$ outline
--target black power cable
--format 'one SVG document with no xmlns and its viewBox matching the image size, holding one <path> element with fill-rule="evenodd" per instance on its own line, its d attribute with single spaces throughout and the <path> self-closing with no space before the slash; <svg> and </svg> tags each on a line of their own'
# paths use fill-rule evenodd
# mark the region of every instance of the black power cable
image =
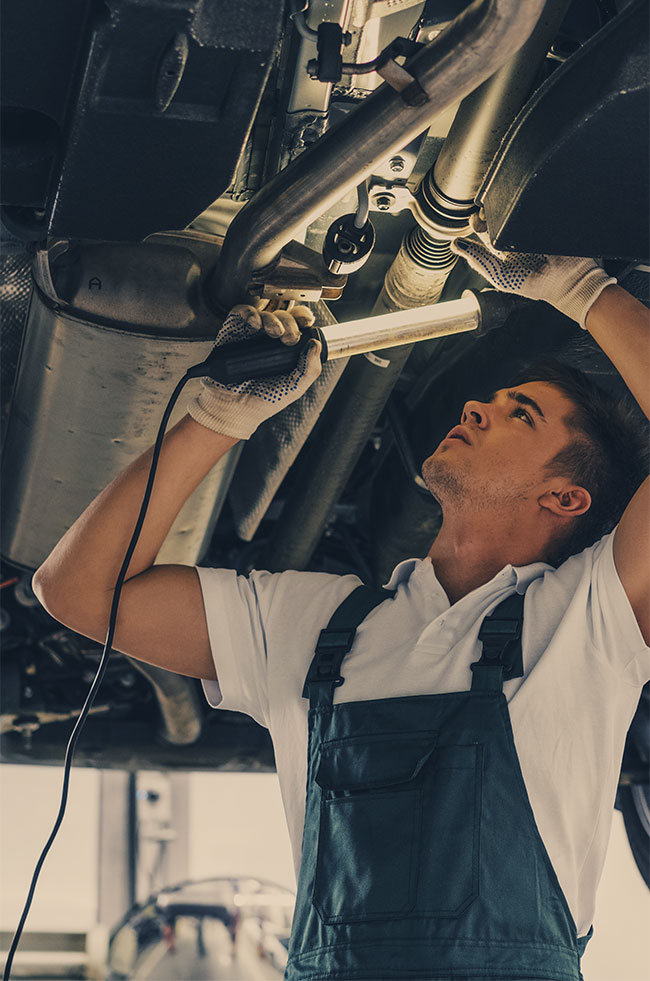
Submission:
<svg viewBox="0 0 650 981">
<path fill-rule="evenodd" d="M 206 375 L 223 384 L 235 384 L 248 379 L 282 374 L 295 368 L 305 347 L 312 337 L 322 341 L 321 361 L 325 361 L 327 357 L 325 340 L 317 327 L 303 330 L 300 341 L 291 347 L 264 334 L 252 339 L 215 347 L 205 361 L 190 367 L 174 388 L 163 414 L 154 445 L 148 478 L 138 516 L 114 589 L 107 634 L 99 667 L 66 748 L 63 783 L 60 807 L 53 829 L 37 862 L 19 924 L 13 938 L 4 968 L 3 981 L 9 981 L 14 958 L 32 902 L 40 872 L 62 822 L 67 802 L 72 756 L 81 731 L 105 674 L 115 631 L 119 601 L 126 574 L 143 526 L 153 487 L 159 458 L 166 429 L 173 409 L 184 386 L 189 380 Z"/>
<path fill-rule="evenodd" d="M 190 369 L 178 383 L 170 398 L 162 417 L 155 443 L 147 482 L 137 520 L 115 585 L 106 638 L 99 667 L 67 745 L 65 757 L 63 783 L 60 807 L 54 826 L 37 862 L 19 924 L 14 935 L 4 968 L 3 981 L 9 981 L 14 958 L 30 910 L 41 869 L 62 823 L 67 803 L 70 774 L 73 753 L 81 731 L 105 674 L 115 630 L 120 597 L 127 571 L 143 526 L 152 491 L 163 440 L 170 416 L 182 389 L 191 378 L 196 377 L 196 369 Z"/>
</svg>

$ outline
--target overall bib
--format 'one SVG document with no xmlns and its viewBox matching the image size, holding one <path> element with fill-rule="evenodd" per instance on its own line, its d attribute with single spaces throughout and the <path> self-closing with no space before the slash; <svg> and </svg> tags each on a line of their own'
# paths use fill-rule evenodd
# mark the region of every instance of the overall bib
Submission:
<svg viewBox="0 0 650 981">
<path fill-rule="evenodd" d="M 471 690 L 333 704 L 334 688 L 343 683 L 341 663 L 353 644 L 356 628 L 377 604 L 395 593 L 360 586 L 338 607 L 319 640 L 302 694 L 310 698 L 307 791 L 302 861 L 285 981 L 328 981 L 332 979 L 474 981 L 580 981 L 580 959 L 588 938 L 577 939 L 575 924 L 535 823 L 514 744 L 503 681 L 523 674 L 520 639 L 524 597 L 516 594 L 503 601 L 481 626 L 482 656 L 472 667 Z"/>
</svg>

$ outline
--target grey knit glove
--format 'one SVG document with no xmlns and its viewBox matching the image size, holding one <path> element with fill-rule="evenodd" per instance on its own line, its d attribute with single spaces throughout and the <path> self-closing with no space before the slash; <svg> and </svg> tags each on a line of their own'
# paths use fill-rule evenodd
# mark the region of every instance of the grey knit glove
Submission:
<svg viewBox="0 0 650 981">
<path fill-rule="evenodd" d="M 260 378 L 233 385 L 225 385 L 208 378 L 202 379 L 202 391 L 188 406 L 188 412 L 195 421 L 218 433 L 241 439 L 248 439 L 262 422 L 299 398 L 321 373 L 321 343 L 313 338 L 305 348 L 296 367 L 291 373 L 275 377 Z M 253 337 L 261 330 L 274 337 L 280 337 L 283 343 L 296 344 L 300 338 L 300 327 L 312 326 L 315 317 L 307 307 L 298 306 L 288 311 L 265 312 L 248 305 L 238 305 L 229 312 L 215 342 L 216 347 Z"/>
<path fill-rule="evenodd" d="M 586 329 L 585 320 L 590 308 L 606 286 L 617 283 L 616 279 L 609 276 L 593 259 L 562 256 L 497 251 L 491 245 L 485 234 L 479 233 L 481 241 L 463 238 L 454 240 L 451 245 L 452 251 L 466 259 L 469 265 L 498 289 L 538 300 L 544 300 Z"/>
</svg>

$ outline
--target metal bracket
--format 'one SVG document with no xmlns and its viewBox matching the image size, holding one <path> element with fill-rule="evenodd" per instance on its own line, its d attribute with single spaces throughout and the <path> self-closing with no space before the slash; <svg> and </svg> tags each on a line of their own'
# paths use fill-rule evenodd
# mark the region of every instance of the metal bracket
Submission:
<svg viewBox="0 0 650 981">
<path fill-rule="evenodd" d="M 369 189 L 370 210 L 390 213 L 394 214 L 399 213 L 412 207 L 414 198 L 409 188 L 404 184 L 392 184 L 372 183 Z"/>
<path fill-rule="evenodd" d="M 320 299 L 334 300 L 339 299 L 347 282 L 347 275 L 335 275 L 329 272 L 320 254 L 300 243 L 293 241 L 283 248 L 272 264 L 255 272 L 247 288 L 251 295 L 263 298 L 309 302 L 316 302 Z"/>
<path fill-rule="evenodd" d="M 53 303 L 61 306 L 63 302 L 58 295 L 52 279 L 51 264 L 69 248 L 70 244 L 66 239 L 50 239 L 44 248 L 38 249 L 35 254 L 32 269 L 32 273 L 36 284 L 43 294 Z"/>
<path fill-rule="evenodd" d="M 418 107 L 429 101 L 429 97 L 416 78 L 390 57 L 384 64 L 377 68 L 377 73 L 394 89 L 399 93 L 408 106 Z"/>
</svg>

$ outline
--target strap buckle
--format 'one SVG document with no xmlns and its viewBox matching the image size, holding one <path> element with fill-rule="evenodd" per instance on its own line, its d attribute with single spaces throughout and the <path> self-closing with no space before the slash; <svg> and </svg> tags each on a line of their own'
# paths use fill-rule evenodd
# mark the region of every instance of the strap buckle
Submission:
<svg viewBox="0 0 650 981">
<path fill-rule="evenodd" d="M 314 656 L 309 668 L 303 689 L 303 697 L 310 699 L 310 708 L 331 706 L 334 689 L 345 682 L 340 673 L 343 660 L 354 644 L 357 627 L 372 610 L 385 599 L 394 597 L 394 591 L 386 590 L 376 590 L 366 586 L 360 585 L 350 593 L 334 612 L 327 626 L 320 632 Z"/>
<path fill-rule="evenodd" d="M 315 654 L 308 672 L 303 690 L 303 697 L 308 697 L 309 685 L 316 683 L 332 684 L 335 688 L 341 686 L 345 680 L 340 673 L 340 667 L 344 656 L 351 649 L 356 632 L 356 628 L 345 629 L 325 628 L 320 633 L 316 647 Z"/>
<path fill-rule="evenodd" d="M 356 632 L 356 628 L 345 629 L 331 628 L 327 627 L 321 630 L 316 647 L 317 650 L 342 649 L 349 651 L 353 643 Z"/>
<path fill-rule="evenodd" d="M 309 672 L 309 682 L 333 682 L 337 687 L 344 682 L 339 671 L 343 656 L 352 648 L 357 628 L 343 629 L 325 627 L 320 633 L 316 648 L 317 657 L 312 666 L 314 670 Z"/>
<path fill-rule="evenodd" d="M 521 638 L 522 624 L 520 619 L 492 618 L 488 617 L 483 622 L 478 636 L 483 645 L 483 657 L 487 660 L 493 661 L 504 656 L 506 652 L 511 650 L 511 644 Z"/>
<path fill-rule="evenodd" d="M 493 619 L 488 617 L 482 623 L 479 633 L 479 639 L 482 641 L 488 640 L 488 643 L 496 634 L 507 640 L 514 640 L 519 638 L 521 634 L 521 620 L 517 618 L 510 618 L 506 619 L 498 618 Z"/>
</svg>

